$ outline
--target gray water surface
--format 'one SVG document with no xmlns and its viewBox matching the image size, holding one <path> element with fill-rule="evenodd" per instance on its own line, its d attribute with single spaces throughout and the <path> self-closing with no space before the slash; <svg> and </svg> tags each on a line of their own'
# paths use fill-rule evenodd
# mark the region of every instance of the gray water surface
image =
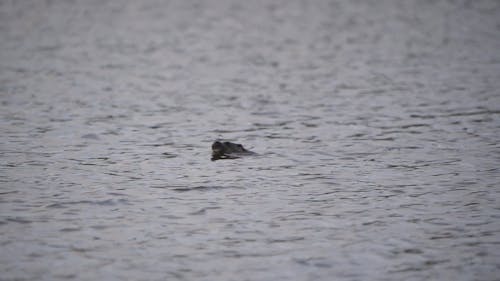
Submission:
<svg viewBox="0 0 500 281">
<path fill-rule="evenodd" d="M 500 1 L 222 1 L 55 1 L 0 1 L 0 280 L 498 280 L 500 271 Z M 260 155 L 232 160 L 210 161 L 210 145 L 216 139 L 238 142 Z"/>
</svg>

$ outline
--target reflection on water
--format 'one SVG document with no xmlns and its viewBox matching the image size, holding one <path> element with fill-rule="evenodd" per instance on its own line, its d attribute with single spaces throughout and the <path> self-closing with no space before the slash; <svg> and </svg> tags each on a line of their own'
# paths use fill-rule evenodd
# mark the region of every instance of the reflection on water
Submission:
<svg viewBox="0 0 500 281">
<path fill-rule="evenodd" d="M 497 1 L 378 1 L 315 1 L 199 2 L 199 1 L 110 1 L 106 2 L 18 1 L 0 2 L 0 141 L 0 270 L 4 280 L 124 280 L 332 280 L 451 280 L 494 280 L 500 273 L 500 176 L 500 91 L 500 36 L 500 6 Z M 217 139 L 240 143 L 258 156 L 210 162 L 212 142 Z"/>
</svg>

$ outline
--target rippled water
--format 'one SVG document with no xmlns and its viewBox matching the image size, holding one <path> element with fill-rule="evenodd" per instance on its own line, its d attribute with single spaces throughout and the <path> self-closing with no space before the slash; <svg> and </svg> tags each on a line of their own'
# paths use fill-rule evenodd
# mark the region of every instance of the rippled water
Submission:
<svg viewBox="0 0 500 281">
<path fill-rule="evenodd" d="M 494 280 L 500 277 L 500 1 L 153 1 L 0 1 L 0 280 Z M 260 155 L 232 160 L 210 161 L 210 145 L 216 139 L 238 142 Z"/>
</svg>

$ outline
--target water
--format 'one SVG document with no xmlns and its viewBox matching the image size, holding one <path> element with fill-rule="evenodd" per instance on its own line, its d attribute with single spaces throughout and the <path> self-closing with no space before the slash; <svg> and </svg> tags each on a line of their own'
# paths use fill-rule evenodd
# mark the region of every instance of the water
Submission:
<svg viewBox="0 0 500 281">
<path fill-rule="evenodd" d="M 498 280 L 500 273 L 500 3 L 496 1 L 144 1 L 0 1 L 0 280 Z M 237 142 L 260 155 L 233 160 L 210 161 L 210 145 L 216 138 Z"/>
</svg>

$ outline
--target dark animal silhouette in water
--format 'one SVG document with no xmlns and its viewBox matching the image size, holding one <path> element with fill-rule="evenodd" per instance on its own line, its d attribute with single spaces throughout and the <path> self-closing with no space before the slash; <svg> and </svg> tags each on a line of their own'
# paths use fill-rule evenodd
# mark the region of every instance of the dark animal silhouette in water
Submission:
<svg viewBox="0 0 500 281">
<path fill-rule="evenodd" d="M 211 160 L 213 161 L 221 159 L 233 159 L 240 158 L 240 156 L 245 155 L 253 155 L 257 153 L 250 151 L 246 149 L 240 144 L 233 143 L 229 142 L 223 142 L 215 141 L 212 145 L 212 156 Z"/>
</svg>

